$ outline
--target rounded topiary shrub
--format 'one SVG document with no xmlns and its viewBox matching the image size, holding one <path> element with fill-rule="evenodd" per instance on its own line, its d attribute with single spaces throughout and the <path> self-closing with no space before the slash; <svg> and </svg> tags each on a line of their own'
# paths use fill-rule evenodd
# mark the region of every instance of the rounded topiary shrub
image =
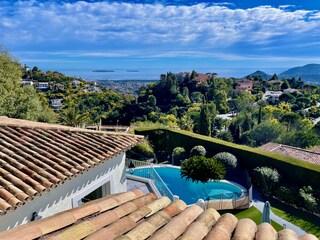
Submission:
<svg viewBox="0 0 320 240">
<path fill-rule="evenodd" d="M 182 160 L 186 159 L 186 152 L 184 148 L 182 147 L 177 147 L 173 149 L 172 156 L 173 165 L 180 165 Z"/>
<path fill-rule="evenodd" d="M 227 167 L 236 168 L 237 166 L 237 159 L 233 154 L 226 152 L 221 152 L 217 154 L 212 158 L 214 158 L 220 161 Z"/>
<path fill-rule="evenodd" d="M 194 147 L 193 147 L 190 152 L 190 156 L 192 157 L 193 156 L 205 156 L 206 154 L 206 150 L 203 146 L 199 145 Z"/>
<path fill-rule="evenodd" d="M 181 177 L 185 177 L 188 180 L 192 179 L 190 180 L 197 182 L 207 182 L 210 180 L 219 180 L 223 179 L 226 173 L 226 170 L 223 164 L 219 161 L 215 159 L 211 158 L 207 158 L 203 156 L 194 156 L 182 162 L 181 169 Z"/>
</svg>

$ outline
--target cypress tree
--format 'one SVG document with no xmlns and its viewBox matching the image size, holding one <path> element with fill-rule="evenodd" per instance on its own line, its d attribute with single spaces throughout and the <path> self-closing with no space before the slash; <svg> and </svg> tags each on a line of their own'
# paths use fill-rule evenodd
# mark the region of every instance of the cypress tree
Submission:
<svg viewBox="0 0 320 240">
<path fill-rule="evenodd" d="M 209 109 L 207 104 L 203 104 L 202 108 L 201 106 L 199 121 L 199 133 L 203 135 L 210 136 L 211 136 L 211 119 Z"/>
</svg>

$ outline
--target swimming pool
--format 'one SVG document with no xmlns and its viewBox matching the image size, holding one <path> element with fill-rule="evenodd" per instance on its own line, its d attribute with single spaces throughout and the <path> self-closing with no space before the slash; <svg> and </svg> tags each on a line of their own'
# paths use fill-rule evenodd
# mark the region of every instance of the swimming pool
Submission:
<svg viewBox="0 0 320 240">
<path fill-rule="evenodd" d="M 184 178 L 181 178 L 180 172 L 180 168 L 175 167 L 163 166 L 160 167 L 154 166 L 154 168 L 159 175 L 173 194 L 178 196 L 188 204 L 192 204 L 197 203 L 198 199 L 209 200 L 215 200 L 236 199 L 240 197 L 245 189 L 240 189 L 242 187 L 227 181 L 214 181 L 206 183 L 199 183 L 188 181 Z M 141 176 L 146 176 L 145 172 L 152 169 L 146 167 L 147 168 L 136 168 L 133 173 L 133 175 L 143 177 Z"/>
</svg>

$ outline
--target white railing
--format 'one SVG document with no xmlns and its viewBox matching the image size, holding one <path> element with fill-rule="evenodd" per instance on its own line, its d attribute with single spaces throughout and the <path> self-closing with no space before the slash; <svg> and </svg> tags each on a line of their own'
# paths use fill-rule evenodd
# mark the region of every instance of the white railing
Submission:
<svg viewBox="0 0 320 240">
<path fill-rule="evenodd" d="M 151 179 L 153 183 L 158 190 L 159 192 L 162 196 L 167 196 L 172 202 L 174 198 L 172 193 L 170 190 L 159 175 L 154 168 L 152 163 L 148 162 L 146 162 L 130 159 L 126 159 L 125 166 L 126 164 L 127 171 L 127 175 L 132 175 L 143 178 L 147 179 Z M 139 170 L 140 171 L 135 171 L 135 170 Z"/>
</svg>

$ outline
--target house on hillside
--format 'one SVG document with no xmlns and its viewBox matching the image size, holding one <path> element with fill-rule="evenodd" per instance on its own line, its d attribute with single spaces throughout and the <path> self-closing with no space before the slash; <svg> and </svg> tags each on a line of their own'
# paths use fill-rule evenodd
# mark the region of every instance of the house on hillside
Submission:
<svg viewBox="0 0 320 240">
<path fill-rule="evenodd" d="M 106 195 L 126 191 L 125 162 L 126 151 L 141 141 L 144 137 L 122 133 L 110 133 L 35 122 L 4 117 L 0 117 L 0 133 L 1 137 L 0 150 L 0 231 L 15 227 L 40 217 L 45 218 L 57 213 L 79 206 L 88 201 L 102 197 Z"/>
<path fill-rule="evenodd" d="M 281 144 L 269 142 L 259 147 L 260 149 L 275 153 L 294 158 L 307 162 L 314 164 L 320 165 L 320 153 L 316 150 L 311 151 L 309 150 Z"/>
<path fill-rule="evenodd" d="M 34 84 L 35 83 L 31 80 L 23 80 L 21 85 L 24 86 L 33 86 Z"/>
<path fill-rule="evenodd" d="M 237 80 L 236 83 L 235 90 L 238 92 L 246 92 L 251 93 L 251 92 L 253 88 L 253 81 L 248 79 L 239 79 L 241 80 Z"/>
<path fill-rule="evenodd" d="M 272 104 L 279 102 L 279 97 L 284 93 L 281 91 L 266 91 L 263 96 L 262 99 L 271 102 L 269 103 L 274 103 Z"/>
<path fill-rule="evenodd" d="M 195 79 L 198 83 L 199 84 L 208 84 L 208 80 L 213 76 L 210 74 L 202 74 L 200 73 L 196 75 Z"/>
<path fill-rule="evenodd" d="M 51 105 L 51 107 L 55 109 L 55 110 L 59 110 L 61 108 L 63 100 L 62 98 L 57 98 L 59 99 L 50 99 Z"/>
<path fill-rule="evenodd" d="M 72 86 L 80 86 L 81 82 L 78 80 L 73 80 L 72 82 Z"/>
<path fill-rule="evenodd" d="M 36 86 L 36 89 L 41 90 L 45 90 L 49 89 L 49 83 L 47 82 L 38 82 Z"/>
</svg>

